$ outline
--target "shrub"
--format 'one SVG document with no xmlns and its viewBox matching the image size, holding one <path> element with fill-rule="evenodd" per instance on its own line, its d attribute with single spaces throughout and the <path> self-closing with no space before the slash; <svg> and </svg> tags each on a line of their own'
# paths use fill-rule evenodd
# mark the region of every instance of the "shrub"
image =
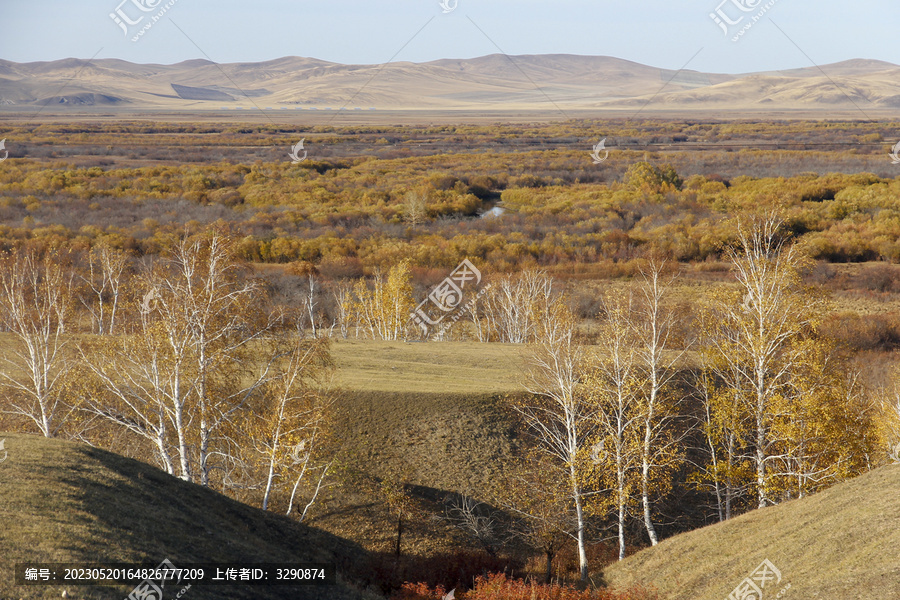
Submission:
<svg viewBox="0 0 900 600">
<path fill-rule="evenodd" d="M 372 555 L 366 565 L 361 565 L 357 576 L 366 585 L 376 586 L 386 594 L 392 593 L 391 599 L 414 600 L 421 598 L 441 598 L 443 593 L 437 595 L 435 590 L 461 588 L 490 573 L 508 571 L 520 568 L 518 563 L 499 557 L 492 557 L 482 552 L 461 551 L 459 552 L 438 554 L 433 556 L 405 556 L 398 558 L 391 553 L 381 553 Z"/>
<path fill-rule="evenodd" d="M 900 286 L 900 271 L 891 265 L 884 263 L 877 263 L 864 266 L 860 271 L 858 278 L 859 285 L 864 289 L 879 292 L 896 292 Z"/>
<path fill-rule="evenodd" d="M 662 193 L 667 191 L 680 189 L 683 182 L 672 165 L 666 164 L 661 167 L 657 167 L 645 161 L 632 164 L 626 172 L 625 181 L 628 186 L 646 193 Z"/>
<path fill-rule="evenodd" d="M 654 600 L 658 598 L 657 593 L 641 588 L 637 588 L 621 591 L 614 591 L 606 589 L 579 589 L 574 586 L 553 584 L 545 585 L 519 579 L 511 579 L 501 572 L 484 576 L 476 578 L 474 588 L 466 592 L 458 592 L 454 595 L 461 600 L 533 600 L 537 598 L 544 600 Z M 440 600 L 446 592 L 443 587 L 430 588 L 424 583 L 407 583 L 397 592 L 391 596 L 391 600 Z"/>
<path fill-rule="evenodd" d="M 823 323 L 821 327 L 822 334 L 843 344 L 853 351 L 879 350 L 892 351 L 900 348 L 900 321 L 895 314 L 878 314 L 862 316 L 852 313 L 830 315 Z"/>
</svg>

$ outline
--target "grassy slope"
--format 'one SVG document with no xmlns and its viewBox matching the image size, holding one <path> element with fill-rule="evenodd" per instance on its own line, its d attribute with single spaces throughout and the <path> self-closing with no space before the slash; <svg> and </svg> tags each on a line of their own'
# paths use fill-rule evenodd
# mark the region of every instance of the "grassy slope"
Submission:
<svg viewBox="0 0 900 600">
<path fill-rule="evenodd" d="M 339 367 L 336 384 L 342 390 L 338 399 L 339 436 L 356 465 L 371 475 L 381 476 L 388 470 L 403 470 L 407 481 L 433 489 L 438 495 L 447 490 L 465 492 L 480 498 L 512 448 L 502 395 L 522 390 L 522 346 L 500 344 L 383 342 L 352 340 L 337 340 L 332 349 Z M 13 563 L 23 560 L 90 561 L 174 560 L 220 560 L 202 552 L 250 544 L 271 545 L 269 532 L 248 541 L 245 527 L 235 525 L 251 517 L 219 516 L 237 510 L 256 516 L 259 512 L 212 493 L 217 507 L 199 512 L 201 507 L 211 507 L 205 491 L 171 478 L 142 463 L 76 445 L 47 444 L 43 439 L 7 434 L 7 445 L 18 458 L 0 465 L 0 523 L 12 522 L 16 514 L 33 515 L 0 534 L 0 548 L 16 548 L 13 555 L 0 558 L 0 569 L 11 573 Z M 395 526 L 380 498 L 343 486 L 326 495 L 331 499 L 312 513 L 310 523 L 370 548 L 388 550 L 393 542 Z M 466 541 L 452 528 L 426 520 L 410 524 L 404 539 L 404 553 L 456 549 Z M 133 521 L 107 523 L 107 515 L 150 515 Z M 273 554 L 294 561 L 277 548 L 291 547 L 290 540 L 275 541 Z M 277 519 L 277 530 L 301 529 L 282 519 Z M 7 597 L 9 580 L 0 581 L 0 598 Z M 98 503 L 92 498 L 101 492 L 111 494 Z M 327 533 L 316 532 L 326 537 L 324 548 L 334 547 Z M 169 527 L 169 509 L 179 525 Z M 31 588 L 30 597 L 39 597 L 40 588 Z M 47 597 L 59 597 L 60 590 L 55 588 Z M 47 515 L 57 515 L 59 529 Z M 195 547 L 194 539 L 210 541 Z M 200 554 L 185 552 L 192 545 Z M 210 540 L 206 531 L 219 532 Z M 177 497 L 178 506 L 168 506 Z"/>
<path fill-rule="evenodd" d="M 787 599 L 839 599 L 894 600 L 900 597 L 900 562 L 896 556 L 900 544 L 900 504 L 900 466 L 888 466 L 836 486 L 811 497 L 752 512 L 727 522 L 673 537 L 652 548 L 642 551 L 607 569 L 605 578 L 616 587 L 638 583 L 655 586 L 664 598 L 675 600 L 719 600 L 725 597 L 767 557 L 783 573 L 780 585 L 765 589 L 765 598 L 773 598 L 788 582 L 792 586 L 783 597 Z"/>
<path fill-rule="evenodd" d="M 331 347 L 339 367 L 337 385 L 342 388 L 338 401 L 338 433 L 345 455 L 354 467 L 375 478 L 399 472 L 405 481 L 429 488 L 432 499 L 441 497 L 447 491 L 466 493 L 481 499 L 514 448 L 505 394 L 522 391 L 523 346 L 450 342 L 442 343 L 418 343 L 340 340 Z M 388 551 L 392 546 L 397 529 L 381 498 L 346 486 L 328 495 L 310 522 L 365 545 L 367 549 Z M 459 548 L 464 541 L 454 529 L 428 520 L 411 524 L 404 538 L 404 552 L 428 553 Z"/>
<path fill-rule="evenodd" d="M 343 390 L 338 399 L 338 425 L 341 437 L 372 474 L 381 475 L 386 467 L 402 467 L 413 483 L 474 493 L 510 450 L 511 442 L 505 395 L 522 391 L 523 347 L 514 345 L 466 343 L 413 343 L 346 340 L 334 344 L 333 351 L 339 367 L 337 384 Z"/>
<path fill-rule="evenodd" d="M 167 557 L 176 565 L 187 562 L 284 562 L 317 561 L 338 563 L 340 569 L 363 559 L 365 553 L 357 545 L 327 533 L 238 503 L 224 496 L 170 476 L 150 465 L 80 444 L 20 434 L 2 433 L 9 456 L 0 467 L 0 598 L 60 598 L 63 587 L 14 587 L 14 564 L 25 561 L 76 562 L 143 562 L 157 564 Z M 354 598 L 362 596 L 341 582 L 335 588 L 313 588 L 193 587 L 186 596 L 194 600 L 218 598 Z M 131 589 L 126 586 L 110 587 L 66 587 L 71 598 L 123 598 Z"/>
</svg>

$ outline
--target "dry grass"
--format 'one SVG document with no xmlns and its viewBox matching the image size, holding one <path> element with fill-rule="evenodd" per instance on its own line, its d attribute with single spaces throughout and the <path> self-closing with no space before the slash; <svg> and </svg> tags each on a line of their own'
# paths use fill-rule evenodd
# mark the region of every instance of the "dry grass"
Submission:
<svg viewBox="0 0 900 600">
<path fill-rule="evenodd" d="M 491 488 L 516 451 L 517 437 L 505 397 L 497 394 L 354 391 L 341 394 L 338 401 L 337 437 L 340 443 L 345 485 L 331 492 L 313 513 L 312 524 L 360 543 L 368 550 L 385 551 L 392 549 L 396 534 L 396 524 L 377 488 L 377 482 L 383 478 L 402 481 L 412 486 L 409 490 L 421 505 L 418 515 L 407 525 L 402 552 L 426 556 L 468 548 L 470 544 L 451 528 L 432 518 L 442 515 L 441 499 L 449 493 L 464 493 L 483 500 L 489 498 Z"/>
<path fill-rule="evenodd" d="M 516 57 L 516 69 L 497 54 L 470 59 L 376 65 L 341 65 L 310 58 L 286 57 L 255 64 L 223 64 L 229 75 L 210 78 L 208 66 L 185 62 L 174 65 L 144 65 L 98 59 L 89 68 L 70 60 L 41 64 L 41 71 L 29 64 L 9 64 L 5 94 L 22 104 L 59 94 L 58 79 L 70 77 L 79 81 L 79 90 L 66 93 L 78 113 L 111 113 L 121 117 L 143 111 L 162 110 L 179 113 L 215 111 L 218 116 L 239 116 L 221 106 L 244 108 L 238 118 L 252 117 L 257 106 L 275 109 L 264 111 L 270 118 L 290 112 L 290 119 L 307 121 L 313 111 L 283 111 L 279 108 L 317 107 L 321 118 L 356 118 L 360 110 L 336 111 L 346 99 L 346 91 L 366 88 L 364 108 L 402 109 L 406 112 L 460 110 L 496 112 L 518 110 L 552 112 L 559 119 L 558 103 L 565 107 L 567 114 L 574 110 L 620 110 L 629 116 L 639 107 L 657 111 L 701 114 L 707 119 L 716 113 L 740 113 L 744 119 L 761 114 L 767 120 L 779 117 L 797 118 L 801 112 L 817 112 L 832 117 L 843 112 L 859 119 L 858 111 L 836 89 L 836 80 L 841 89 L 852 88 L 867 98 L 866 111 L 892 115 L 890 101 L 896 91 L 890 62 L 855 60 L 826 65 L 829 77 L 810 67 L 779 72 L 778 77 L 766 72 L 735 75 L 696 73 L 693 80 L 676 79 L 660 94 L 660 77 L 670 78 L 658 68 L 610 57 L 556 54 Z M 172 97 L 171 81 L 182 81 L 194 86 L 237 87 L 260 94 L 254 102 L 237 94 L 223 100 L 205 95 L 198 100 Z M 79 105 L 77 101 L 92 94 L 124 100 L 90 106 Z M 556 89 L 553 103 L 535 88 L 531 81 Z M 5 112 L 22 108 L 21 104 L 3 108 Z"/>
<path fill-rule="evenodd" d="M 316 529 L 247 506 L 194 484 L 186 483 L 144 463 L 80 444 L 21 434 L 5 433 L 0 438 L 5 439 L 8 458 L 0 464 L 0 549 L 0 598 L 59 598 L 66 589 L 70 598 L 121 599 L 130 592 L 130 586 L 98 587 L 15 587 L 14 564 L 29 561 L 56 562 L 136 562 L 157 564 L 167 557 L 176 565 L 191 562 L 287 562 L 316 561 L 337 563 L 340 571 L 364 559 L 366 554 L 355 544 Z M 225 598 L 298 598 L 360 598 L 367 597 L 343 584 L 327 588 L 193 587 L 188 596 L 194 600 Z"/>
<path fill-rule="evenodd" d="M 491 486 L 520 443 L 509 412 L 507 395 L 522 392 L 525 347 L 499 344 L 386 342 L 337 339 L 332 348 L 338 366 L 338 428 L 343 486 L 330 488 L 309 521 L 332 535 L 274 517 L 161 473 L 150 466 L 88 447 L 16 434 L 5 434 L 11 458 L 0 466 L 0 521 L 8 524 L 0 534 L 0 547 L 13 550 L 0 559 L 0 569 L 9 575 L 0 580 L 0 597 L 59 597 L 60 588 L 21 590 L 10 587 L 12 564 L 25 560 L 86 561 L 153 561 L 168 556 L 174 563 L 248 556 L 256 560 L 289 555 L 293 561 L 322 552 L 335 552 L 344 557 L 363 556 L 364 550 L 390 552 L 397 527 L 378 491 L 357 483 L 396 475 L 409 484 L 421 510 L 407 523 L 403 541 L 404 555 L 433 556 L 475 547 L 456 530 L 433 518 L 441 512 L 440 500 L 451 491 L 486 499 Z M 766 556 L 782 570 L 796 597 L 813 598 L 820 587 L 843 599 L 851 587 L 840 587 L 847 575 L 863 589 L 877 581 L 900 580 L 889 559 L 900 538 L 891 527 L 900 513 L 888 490 L 900 488 L 900 468 L 881 470 L 803 501 L 748 514 L 727 524 L 677 536 L 608 570 L 608 578 L 617 588 L 648 583 L 673 598 L 723 598 Z M 688 281 L 678 293 L 699 294 L 711 283 Z M 113 589 L 75 590 L 86 598 L 106 598 Z M 896 597 L 898 583 L 884 586 L 896 595 L 860 595 L 867 598 Z"/>
<path fill-rule="evenodd" d="M 349 339 L 336 341 L 332 349 L 338 368 L 336 384 L 343 389 L 371 392 L 423 393 L 450 394 L 484 394 L 517 392 L 522 390 L 522 375 L 525 364 L 523 358 L 524 347 L 510 344 L 486 344 L 471 342 L 433 342 L 411 343 L 400 341 L 391 342 Z"/>
<path fill-rule="evenodd" d="M 440 499 L 450 492 L 464 493 L 486 500 L 494 481 L 516 451 L 517 437 L 506 396 L 522 391 L 525 346 L 455 342 L 435 343 L 390 342 L 348 339 L 335 341 L 331 349 L 338 365 L 337 434 L 345 485 L 331 490 L 313 513 L 311 523 L 362 544 L 367 550 L 390 552 L 396 537 L 396 523 L 378 492 L 376 482 L 385 477 L 397 479 L 416 487 L 410 489 L 420 506 L 419 514 L 406 525 L 402 553 L 429 556 L 466 549 L 471 543 L 450 527 L 432 518 L 442 514 Z"/>
<path fill-rule="evenodd" d="M 679 535 L 661 542 L 657 547 L 644 550 L 607 569 L 604 574 L 608 582 L 617 588 L 640 584 L 656 587 L 662 598 L 673 600 L 719 599 L 725 597 L 765 559 L 769 559 L 782 573 L 783 581 L 765 589 L 765 598 L 774 598 L 781 588 L 791 584 L 784 598 L 893 600 L 900 597 L 900 564 L 897 559 L 897 549 L 900 545 L 900 502 L 896 493 L 900 486 L 900 466 L 888 466 L 833 487 L 814 496 L 745 514 L 730 521 Z"/>
</svg>

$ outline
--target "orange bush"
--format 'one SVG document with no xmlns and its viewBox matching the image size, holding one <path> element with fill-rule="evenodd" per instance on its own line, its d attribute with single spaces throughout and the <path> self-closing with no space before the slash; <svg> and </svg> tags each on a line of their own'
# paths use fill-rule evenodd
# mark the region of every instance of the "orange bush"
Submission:
<svg viewBox="0 0 900 600">
<path fill-rule="evenodd" d="M 479 576 L 475 581 L 475 588 L 465 592 L 456 591 L 455 597 L 461 600 L 533 600 L 537 598 L 544 600 L 656 600 L 659 596 L 654 592 L 639 588 L 621 591 L 615 591 L 604 589 L 592 589 L 580 590 L 573 586 L 553 584 L 545 585 L 519 579 L 511 579 L 502 573 L 496 573 L 485 576 Z M 391 596 L 391 600 L 441 600 L 447 591 L 441 586 L 430 588 L 424 583 L 407 583 Z"/>
</svg>

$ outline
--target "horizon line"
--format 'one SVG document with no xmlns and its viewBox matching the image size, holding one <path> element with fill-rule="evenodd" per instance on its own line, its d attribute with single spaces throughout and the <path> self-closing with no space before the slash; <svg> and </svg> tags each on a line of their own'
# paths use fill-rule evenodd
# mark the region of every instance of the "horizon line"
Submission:
<svg viewBox="0 0 900 600">
<path fill-rule="evenodd" d="M 542 53 L 508 54 L 496 52 L 494 53 L 467 58 L 448 57 L 424 61 L 397 61 L 382 63 L 343 63 L 309 56 L 287 55 L 270 59 L 255 61 L 241 61 L 215 62 L 203 57 L 187 59 L 173 63 L 136 62 L 116 57 L 96 58 L 88 59 L 71 56 L 59 59 L 21 62 L 0 58 L 0 62 L 18 65 L 50 64 L 68 61 L 78 61 L 89 64 L 93 62 L 108 61 L 117 61 L 140 66 L 156 65 L 170 67 L 196 62 L 220 66 L 250 64 L 256 65 L 292 59 L 309 60 L 339 66 L 373 67 L 404 64 L 423 65 L 449 61 L 473 61 L 495 57 L 505 57 L 511 60 L 515 58 L 564 57 L 594 59 L 609 59 L 664 71 L 673 71 L 675 70 L 609 55 L 595 55 L 564 53 Z M 735 72 L 701 71 L 690 69 L 682 69 L 687 72 L 722 75 L 737 75 L 763 73 L 773 73 L 809 69 L 815 69 L 855 62 L 868 62 L 881 63 L 890 67 L 900 68 L 898 64 L 880 59 L 857 57 L 820 65 L 799 66 L 783 69 Z"/>
</svg>

